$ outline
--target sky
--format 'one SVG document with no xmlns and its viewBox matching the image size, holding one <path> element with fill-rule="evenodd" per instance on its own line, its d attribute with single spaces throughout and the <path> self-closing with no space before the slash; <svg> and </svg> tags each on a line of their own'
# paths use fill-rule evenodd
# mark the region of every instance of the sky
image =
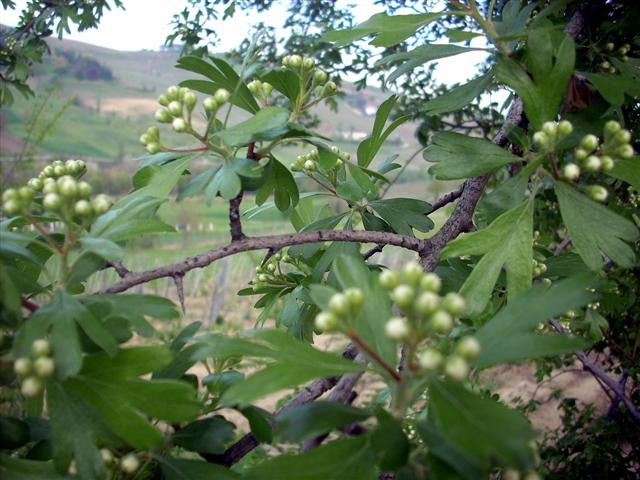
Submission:
<svg viewBox="0 0 640 480">
<path fill-rule="evenodd" d="M 81 32 L 73 30 L 65 38 L 123 51 L 138 51 L 144 49 L 156 50 L 163 44 L 166 37 L 171 31 L 170 23 L 173 15 L 188 6 L 187 0 L 124 0 L 126 10 L 116 9 L 106 12 L 97 28 Z M 217 51 L 224 51 L 237 47 L 245 37 L 250 25 L 262 21 L 268 25 L 275 27 L 280 36 L 286 34 L 282 24 L 286 16 L 286 1 L 273 7 L 267 12 L 259 14 L 251 14 L 244 12 L 236 13 L 233 18 L 225 21 L 215 21 L 212 26 L 218 34 L 220 41 Z M 475 66 L 482 61 L 486 54 L 482 52 L 472 52 L 439 61 L 436 71 L 436 79 L 448 85 L 472 78 L 477 70 Z M 348 3 L 355 6 L 354 13 L 357 22 L 362 22 L 378 11 L 371 8 L 371 0 L 352 0 Z M 19 13 L 26 4 L 28 0 L 16 0 L 16 10 L 2 11 L 2 23 L 15 26 L 19 19 Z M 472 43 L 472 46 L 484 46 L 480 43 Z M 346 78 L 352 81 L 357 78 Z M 347 3 L 343 0 L 339 3 Z"/>
</svg>

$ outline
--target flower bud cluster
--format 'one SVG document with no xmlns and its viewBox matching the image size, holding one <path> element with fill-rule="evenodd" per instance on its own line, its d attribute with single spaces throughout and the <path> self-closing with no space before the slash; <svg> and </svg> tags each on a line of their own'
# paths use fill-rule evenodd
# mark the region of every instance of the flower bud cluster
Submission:
<svg viewBox="0 0 640 480">
<path fill-rule="evenodd" d="M 302 171 L 307 174 L 310 174 L 318 169 L 319 151 L 314 148 L 308 153 L 297 156 L 293 163 L 291 165 L 291 171 L 298 172 Z M 337 146 L 332 146 L 331 151 L 338 156 L 332 170 L 339 170 L 344 164 L 350 160 L 351 156 L 348 152 L 341 152 Z"/>
<path fill-rule="evenodd" d="M 110 449 L 106 448 L 101 448 L 100 453 L 104 465 L 109 468 L 117 467 L 127 476 L 136 472 L 140 467 L 140 460 L 135 454 L 131 453 L 124 455 L 118 460 Z M 71 476 L 77 476 L 78 472 L 77 465 L 74 459 L 69 463 L 68 474 Z"/>
<path fill-rule="evenodd" d="M 573 125 L 568 120 L 563 120 L 559 122 L 548 121 L 543 123 L 541 130 L 535 132 L 532 137 L 535 145 L 542 151 L 553 151 L 559 141 L 571 134 L 573 131 Z"/>
<path fill-rule="evenodd" d="M 621 61 L 626 62 L 630 59 L 627 55 L 632 47 L 628 44 L 623 45 L 615 52 L 616 47 L 613 42 L 608 42 L 605 46 L 604 51 L 606 52 L 602 55 L 606 58 L 599 65 L 600 70 L 605 73 L 614 74 L 618 71 L 609 61 L 611 56 L 617 56 Z"/>
<path fill-rule="evenodd" d="M 547 267 L 543 262 L 539 262 L 533 258 L 532 263 L 532 267 L 533 277 L 537 277 L 543 274 L 547 271 Z"/>
<path fill-rule="evenodd" d="M 186 87 L 170 86 L 165 93 L 158 98 L 161 108 L 155 112 L 155 119 L 161 123 L 171 123 L 173 130 L 179 133 L 187 133 L 198 136 L 193 130 L 191 122 L 192 114 L 197 102 L 197 97 L 193 91 Z M 210 120 L 214 118 L 216 113 L 220 107 L 229 102 L 231 96 L 228 90 L 221 88 L 215 91 L 214 96 L 204 99 L 203 103 L 203 107 L 207 116 Z M 151 127 L 140 139 L 145 146 L 149 154 L 154 154 L 166 149 L 161 144 L 159 138 L 159 133 L 155 127 Z"/>
<path fill-rule="evenodd" d="M 288 255 L 281 252 L 277 252 L 271 256 L 267 262 L 256 267 L 256 274 L 250 283 L 254 291 L 257 291 L 266 287 L 282 287 L 287 286 L 289 282 L 284 271 L 284 264 L 293 264 L 294 260 Z"/>
<path fill-rule="evenodd" d="M 263 82 L 259 80 L 253 80 L 247 84 L 247 87 L 252 94 L 259 100 L 265 104 L 274 87 L 268 82 Z"/>
<path fill-rule="evenodd" d="M 48 378 L 52 376 L 55 371 L 55 363 L 51 355 L 51 348 L 49 342 L 45 339 L 37 339 L 32 343 L 31 350 L 31 355 L 28 357 L 21 357 L 15 360 L 14 365 L 14 371 L 18 376 L 22 378 L 20 390 L 24 397 L 29 398 L 35 397 L 41 393 L 44 387 L 44 381 Z"/>
<path fill-rule="evenodd" d="M 22 213 L 29 213 L 36 199 L 41 199 L 44 210 L 61 215 L 63 218 L 81 223 L 104 213 L 111 207 L 112 202 L 108 196 L 101 194 L 91 199 L 92 188 L 88 183 L 77 179 L 86 171 L 86 164 L 81 160 L 67 160 L 66 162 L 56 161 L 45 167 L 38 176 L 29 180 L 26 186 L 15 189 L 7 189 L 3 194 L 3 210 L 8 215 L 16 215 Z"/>
<path fill-rule="evenodd" d="M 328 309 L 319 313 L 315 319 L 315 327 L 322 332 L 345 331 L 351 328 L 364 303 L 364 295 L 361 289 L 357 288 L 348 288 L 343 292 L 334 294 L 330 299 L 328 305 Z"/>
<path fill-rule="evenodd" d="M 614 168 L 616 159 L 630 159 L 635 154 L 631 145 L 631 135 L 629 131 L 622 128 L 617 121 L 612 120 L 605 123 L 603 134 L 604 142 L 600 144 L 600 139 L 592 134 L 585 135 L 581 140 L 579 145 L 574 151 L 574 156 L 578 163 L 569 163 L 563 167 L 563 176 L 569 180 L 577 180 L 583 171 L 593 173 L 610 171 Z M 608 197 L 608 192 L 603 186 L 597 185 L 585 187 L 591 198 L 597 201 L 604 202 Z"/>
<path fill-rule="evenodd" d="M 315 67 L 315 61 L 309 57 L 302 57 L 299 55 L 295 54 L 293 55 L 286 55 L 282 60 L 282 65 L 287 68 L 293 71 L 302 78 L 303 84 L 309 91 L 313 93 L 318 100 L 334 95 L 337 91 L 337 85 L 332 81 L 328 80 L 328 75 L 325 71 Z M 303 98 L 308 96 L 305 90 L 303 93 Z"/>
<path fill-rule="evenodd" d="M 444 345 L 437 340 L 448 335 L 454 326 L 456 318 L 464 315 L 466 303 L 463 297 L 457 293 L 451 292 L 443 296 L 439 295 L 442 284 L 440 277 L 433 273 L 425 273 L 416 262 L 405 264 L 400 273 L 387 269 L 381 273 L 379 279 L 381 286 L 390 292 L 390 297 L 403 315 L 389 319 L 385 327 L 386 335 L 394 341 L 410 344 L 416 347 L 426 340 L 431 346 L 440 344 L 442 348 L 430 346 L 418 352 L 415 359 L 409 359 L 410 363 L 417 359 L 417 365 L 420 370 L 426 372 L 440 372 L 452 379 L 459 381 L 466 379 L 469 371 L 468 361 L 476 357 L 480 351 L 480 344 L 474 337 L 470 336 L 460 338 L 452 351 L 447 355 Z"/>
</svg>

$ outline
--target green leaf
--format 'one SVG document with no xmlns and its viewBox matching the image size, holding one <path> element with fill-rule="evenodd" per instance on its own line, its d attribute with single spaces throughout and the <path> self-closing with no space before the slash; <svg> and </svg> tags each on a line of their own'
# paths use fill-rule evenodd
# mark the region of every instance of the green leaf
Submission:
<svg viewBox="0 0 640 480">
<path fill-rule="evenodd" d="M 385 335 L 385 326 L 388 320 L 392 316 L 391 305 L 388 296 L 379 284 L 377 275 L 370 272 L 366 264 L 360 255 L 343 255 L 336 258 L 333 264 L 332 272 L 342 289 L 353 288 L 361 289 L 366 300 L 359 313 L 355 323 L 356 332 L 364 342 L 368 344 L 388 365 L 397 365 L 396 344 Z"/>
<path fill-rule="evenodd" d="M 177 445 L 187 450 L 202 453 L 219 454 L 223 453 L 227 445 L 233 440 L 234 436 L 235 425 L 229 422 L 222 416 L 216 415 L 211 417 L 195 421 L 185 426 L 171 436 L 172 441 Z"/>
<path fill-rule="evenodd" d="M 30 441 L 29 425 L 18 418 L 6 416 L 0 416 L 0 449 L 16 449 L 21 447 Z"/>
<path fill-rule="evenodd" d="M 41 307 L 31 316 L 29 328 L 21 329 L 14 344 L 14 350 L 18 356 L 28 356 L 33 341 L 43 336 L 50 328 L 53 354 L 56 365 L 56 371 L 59 378 L 64 378 L 77 374 L 82 365 L 82 353 L 77 329 L 79 326 L 90 339 L 111 356 L 115 355 L 118 351 L 118 343 L 103 323 L 99 320 L 81 303 L 76 298 L 59 289 L 49 304 Z"/>
<path fill-rule="evenodd" d="M 317 350 L 307 343 L 293 338 L 285 332 L 278 330 L 261 329 L 248 332 L 252 340 L 218 338 L 220 343 L 214 343 L 211 338 L 207 343 L 209 348 L 204 347 L 196 357 L 200 358 L 208 354 L 215 354 L 218 358 L 230 356 L 264 356 L 272 358 L 276 361 L 244 380 L 229 387 L 222 396 L 221 403 L 225 405 L 248 404 L 270 393 L 295 386 L 318 377 L 338 375 L 360 371 L 366 367 L 345 360 L 334 354 Z"/>
<path fill-rule="evenodd" d="M 448 29 L 445 34 L 451 42 L 463 42 L 468 41 L 476 37 L 484 35 L 478 32 L 473 32 L 457 29 Z"/>
<path fill-rule="evenodd" d="M 408 460 L 411 447 L 409 440 L 403 430 L 401 423 L 385 410 L 380 407 L 377 412 L 378 426 L 372 435 L 372 445 L 380 457 L 379 464 L 382 471 L 387 472 L 396 471 L 405 465 Z"/>
<path fill-rule="evenodd" d="M 280 162 L 276 159 L 272 158 L 269 165 L 269 169 L 267 178 L 265 182 L 256 193 L 256 201 L 257 205 L 262 205 L 271 193 L 274 192 L 274 202 L 279 211 L 287 211 L 289 208 L 297 205 L 300 197 L 297 185 L 290 171 Z"/>
<path fill-rule="evenodd" d="M 222 466 L 202 461 L 179 459 L 160 457 L 153 457 L 160 463 L 163 473 L 167 480 L 236 480 L 240 478 L 240 475 Z"/>
<path fill-rule="evenodd" d="M 550 30 L 541 28 L 529 32 L 527 44 L 527 58 L 526 66 L 531 75 L 520 65 L 510 58 L 500 57 L 494 70 L 498 80 L 513 88 L 522 99 L 526 115 L 535 130 L 539 130 L 544 122 L 555 120 L 565 95 L 567 84 L 573 72 L 575 60 L 575 46 L 573 40 L 564 34 L 562 41 L 555 43 Z"/>
<path fill-rule="evenodd" d="M 158 198 L 150 196 L 142 196 L 138 195 L 139 190 L 125 197 L 119 201 L 107 212 L 99 217 L 92 226 L 90 236 L 94 238 L 106 238 L 115 242 L 139 237 L 147 233 L 166 232 L 174 232 L 173 228 L 155 217 L 157 210 L 161 204 L 165 202 L 167 198 Z M 173 185 L 167 192 L 171 190 Z"/>
<path fill-rule="evenodd" d="M 82 400 L 66 391 L 59 383 L 49 382 L 47 389 L 47 403 L 49 411 L 51 435 L 54 461 L 58 471 L 64 472 L 68 471 L 69 463 L 73 458 L 81 478 L 105 478 L 104 462 L 99 450 L 95 444 L 97 440 L 95 427 L 96 421 L 95 415 Z"/>
<path fill-rule="evenodd" d="M 631 242 L 638 238 L 639 231 L 632 222 L 618 215 L 606 207 L 592 200 L 563 182 L 556 182 L 555 189 L 559 202 L 562 218 L 569 231 L 572 241 L 572 245 L 588 267 L 594 270 L 600 270 L 602 266 L 602 253 L 619 265 L 630 269 L 635 263 L 635 256 L 633 248 L 624 242 Z"/>
<path fill-rule="evenodd" d="M 400 125 L 410 119 L 410 115 L 401 116 L 396 119 L 385 130 L 384 128 L 390 113 L 396 102 L 398 97 L 393 95 L 380 105 L 377 111 L 372 132 L 370 136 L 363 140 L 359 145 L 357 151 L 358 165 L 365 168 L 369 166 L 389 135 Z"/>
<path fill-rule="evenodd" d="M 199 157 L 199 153 L 174 153 L 169 161 L 165 161 L 161 166 L 157 166 L 153 171 L 153 175 L 146 181 L 142 187 L 134 191 L 116 203 L 116 207 L 122 205 L 134 198 L 143 197 L 147 197 L 166 198 L 181 178 L 192 161 Z"/>
<path fill-rule="evenodd" d="M 395 198 L 391 199 L 372 201 L 367 205 L 378 214 L 396 233 L 409 236 L 414 236 L 413 229 L 423 232 L 430 231 L 434 226 L 433 221 L 426 215 L 432 211 L 432 205 L 421 200 L 406 198 Z"/>
<path fill-rule="evenodd" d="M 444 113 L 452 112 L 460 109 L 464 107 L 477 97 L 484 92 L 493 80 L 493 73 L 489 72 L 466 83 L 455 87 L 446 93 L 432 100 L 428 101 L 422 106 L 421 111 L 428 115 L 440 115 Z"/>
<path fill-rule="evenodd" d="M 429 450 L 428 463 L 433 472 L 435 480 L 443 479 L 452 480 L 457 480 L 461 478 L 471 480 L 486 477 L 483 473 L 483 462 L 477 459 L 458 446 L 447 439 L 447 438 L 433 422 L 425 421 L 421 421 L 417 423 L 417 431 L 420 436 Z"/>
<path fill-rule="evenodd" d="M 297 75 L 292 70 L 284 68 L 279 68 L 270 71 L 261 77 L 261 80 L 269 83 L 278 91 L 290 100 L 292 104 L 296 102 L 300 92 L 300 81 Z"/>
<path fill-rule="evenodd" d="M 634 187 L 638 191 L 640 191 L 640 168 L 637 167 L 640 165 L 640 156 L 636 156 L 629 159 L 616 158 L 614 167 L 611 171 L 607 172 L 610 176 L 626 182 Z"/>
<path fill-rule="evenodd" d="M 482 347 L 480 355 L 473 363 L 476 367 L 483 368 L 502 363 L 523 361 L 551 355 L 571 352 L 585 347 L 586 343 L 581 339 L 565 334 L 542 334 L 537 331 L 538 326 L 553 317 L 560 315 L 569 310 L 583 306 L 594 300 L 595 294 L 589 290 L 598 282 L 596 276 L 592 271 L 588 273 L 561 281 L 548 288 L 543 285 L 537 285 L 506 305 L 489 321 L 478 330 L 476 336 Z"/>
<path fill-rule="evenodd" d="M 79 239 L 79 241 L 83 248 L 98 255 L 107 260 L 122 260 L 124 253 L 119 245 L 112 241 L 104 238 L 98 238 L 85 236 Z"/>
<path fill-rule="evenodd" d="M 336 402 L 326 401 L 317 401 L 312 403 L 298 406 L 279 415 L 274 433 L 281 441 L 297 443 L 330 432 L 335 429 L 365 420 L 371 416 L 371 412 Z"/>
<path fill-rule="evenodd" d="M 200 406 L 194 388 L 186 382 L 167 380 L 143 380 L 136 377 L 163 366 L 171 361 L 171 353 L 161 347 L 139 347 L 123 350 L 113 359 L 101 353 L 87 356 L 83 369 L 78 377 L 65 381 L 65 388 L 80 397 L 101 414 L 106 425 L 121 438 L 136 448 L 145 449 L 160 445 L 162 441 L 162 434 L 149 423 L 148 416 L 172 422 L 188 421 L 197 417 L 200 412 Z"/>
<path fill-rule="evenodd" d="M 70 480 L 74 478 L 65 474 L 60 474 L 56 471 L 52 462 L 48 461 L 39 461 L 25 460 L 2 454 L 0 454 L 0 477 L 4 480 Z"/>
<path fill-rule="evenodd" d="M 351 29 L 341 30 L 335 30 L 327 32 L 320 39 L 324 41 L 336 43 L 339 46 L 346 46 L 364 37 L 372 35 L 376 37 L 369 44 L 382 47 L 389 47 L 397 44 L 415 34 L 417 30 L 442 17 L 450 12 L 444 11 L 437 13 L 431 13 L 408 15 L 397 15 L 391 16 L 384 13 L 375 14 L 366 21 Z"/>
<path fill-rule="evenodd" d="M 337 440 L 299 455 L 282 455 L 268 460 L 246 471 L 243 480 L 343 480 L 347 479 L 370 480 L 378 479 L 375 467 L 375 457 L 370 445 L 370 439 L 366 434 L 356 438 Z"/>
<path fill-rule="evenodd" d="M 463 234 L 448 244 L 441 252 L 441 259 L 469 255 L 483 255 L 463 285 L 460 291 L 467 301 L 466 316 L 478 316 L 489 302 L 495 284 L 504 265 L 507 272 L 507 289 L 510 301 L 526 290 L 531 286 L 532 274 L 533 197 L 520 205 L 502 214 L 487 227 L 479 231 Z"/>
<path fill-rule="evenodd" d="M 243 416 L 248 420 L 251 431 L 259 442 L 267 443 L 271 443 L 273 439 L 273 431 L 272 424 L 273 422 L 272 415 L 268 412 L 258 407 L 253 406 L 249 406 L 240 410 Z"/>
<path fill-rule="evenodd" d="M 525 200 L 530 176 L 538 167 L 538 162 L 531 162 L 514 176 L 502 182 L 492 191 L 484 195 L 478 204 L 474 214 L 479 224 L 486 225 L 490 223 L 500 215 L 506 211 L 515 207 Z"/>
<path fill-rule="evenodd" d="M 230 147 L 241 146 L 245 146 L 253 142 L 277 139 L 288 131 L 288 121 L 290 113 L 288 110 L 280 107 L 267 107 L 262 109 L 249 119 L 244 121 L 224 130 L 220 131 L 215 134 L 223 143 Z"/>
<path fill-rule="evenodd" d="M 130 324 L 143 336 L 149 336 L 154 333 L 154 329 L 146 320 L 147 317 L 161 320 L 172 320 L 180 317 L 180 313 L 176 305 L 170 300 L 166 298 L 151 295 L 133 294 L 126 294 L 110 295 L 105 294 L 101 295 L 90 295 L 80 297 L 81 301 L 91 309 L 103 309 L 102 318 L 108 318 L 117 317 L 125 319 Z"/>
<path fill-rule="evenodd" d="M 411 71 L 419 66 L 437 59 L 449 57 L 474 51 L 486 51 L 486 49 L 464 47 L 448 44 L 429 44 L 423 45 L 407 52 L 400 52 L 395 54 L 387 55 L 377 62 L 376 65 L 386 65 L 394 63 L 405 62 L 389 75 L 386 81 L 392 82 L 402 75 Z"/>
<path fill-rule="evenodd" d="M 221 58 L 213 57 L 209 57 L 210 63 L 198 57 L 192 56 L 184 56 L 179 58 L 176 67 L 203 75 L 211 80 L 211 82 L 201 81 L 185 81 L 179 84 L 213 96 L 219 88 L 225 88 L 232 94 L 229 102 L 251 113 L 257 113 L 260 108 L 251 93 L 238 75 L 228 63 Z"/>
<path fill-rule="evenodd" d="M 425 149 L 423 156 L 425 160 L 437 163 L 429 168 L 429 173 L 433 174 L 439 180 L 463 179 L 485 174 L 505 165 L 523 160 L 487 140 L 451 132 L 439 132 L 434 135 L 431 144 Z"/>
<path fill-rule="evenodd" d="M 529 21 L 531 12 L 535 9 L 536 4 L 526 4 L 523 6 L 521 0 L 510 0 L 505 3 L 501 13 L 501 17 L 494 22 L 497 33 L 501 36 L 508 36 L 521 35 L 528 21 Z M 533 21 L 538 17 L 534 16 Z"/>
<path fill-rule="evenodd" d="M 429 382 L 429 418 L 451 444 L 452 443 L 482 464 L 486 473 L 497 462 L 503 465 L 508 465 L 523 471 L 534 468 L 535 462 L 533 451 L 530 446 L 535 437 L 534 432 L 526 419 L 519 413 L 504 406 L 492 399 L 479 396 L 469 391 L 462 384 L 441 381 L 432 377 Z"/>
<path fill-rule="evenodd" d="M 310 365 L 290 365 L 282 363 L 275 363 L 257 372 L 242 382 L 233 385 L 226 390 L 221 399 L 221 404 L 225 406 L 242 405 L 248 404 L 272 393 L 296 386 L 320 377 L 338 375 L 346 372 L 340 369 L 317 367 Z"/>
<path fill-rule="evenodd" d="M 225 159 L 222 167 L 218 169 L 213 179 L 208 185 L 205 190 L 205 199 L 207 205 L 211 205 L 213 201 L 218 195 L 227 200 L 233 199 L 240 193 L 242 186 L 240 177 L 236 172 L 233 164 L 231 160 Z"/>
<path fill-rule="evenodd" d="M 640 82 L 636 79 L 622 75 L 599 74 L 593 73 L 582 73 L 598 91 L 607 102 L 614 106 L 620 107 L 625 101 L 625 94 L 631 98 L 640 96 Z"/>
</svg>

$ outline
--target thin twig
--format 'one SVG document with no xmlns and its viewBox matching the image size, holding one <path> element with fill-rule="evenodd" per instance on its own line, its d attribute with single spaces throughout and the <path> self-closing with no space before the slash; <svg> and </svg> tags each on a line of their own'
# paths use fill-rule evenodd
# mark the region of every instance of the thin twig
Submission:
<svg viewBox="0 0 640 480">
<path fill-rule="evenodd" d="M 364 342 L 355 334 L 351 333 L 349 337 L 353 343 L 376 363 L 384 369 L 391 377 L 396 383 L 399 383 L 401 379 L 397 371 L 389 365 L 374 351 Z"/>
<path fill-rule="evenodd" d="M 590 360 L 586 354 L 582 351 L 577 351 L 575 354 L 579 361 L 583 364 L 584 368 L 590 372 L 596 379 L 600 381 L 616 395 L 620 398 L 636 421 L 640 422 L 640 413 L 632 401 L 626 394 L 623 388 L 600 367 Z M 557 332 L 563 333 L 567 333 L 560 323 L 554 319 L 548 320 Z"/>
<path fill-rule="evenodd" d="M 34 311 L 38 310 L 39 306 L 29 300 L 25 298 L 21 297 L 21 306 L 25 308 L 31 312 L 36 312 Z"/>
<path fill-rule="evenodd" d="M 433 203 L 431 213 L 458 199 L 463 193 L 463 185 L 457 189 L 444 195 Z"/>
<path fill-rule="evenodd" d="M 126 277 L 129 273 L 132 273 L 121 263 L 123 262 L 115 261 L 107 261 L 105 265 L 105 268 L 113 268 L 120 277 L 122 278 Z"/>
<path fill-rule="evenodd" d="M 571 237 L 567 236 L 558 244 L 554 251 L 554 256 L 558 256 L 571 242 Z"/>
</svg>

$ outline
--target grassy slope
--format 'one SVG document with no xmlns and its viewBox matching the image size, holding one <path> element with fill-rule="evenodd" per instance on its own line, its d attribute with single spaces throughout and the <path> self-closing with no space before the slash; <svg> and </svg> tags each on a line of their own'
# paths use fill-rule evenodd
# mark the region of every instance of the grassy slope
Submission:
<svg viewBox="0 0 640 480">
<path fill-rule="evenodd" d="M 53 39 L 51 45 L 54 55 L 50 63 L 43 66 L 34 81 L 36 90 L 58 81 L 60 89 L 56 94 L 56 102 L 60 104 L 72 97 L 76 97 L 76 102 L 65 113 L 59 121 L 55 130 L 42 144 L 43 153 L 67 156 L 91 157 L 106 160 L 135 157 L 144 152 L 138 142 L 138 136 L 154 123 L 153 112 L 158 106 L 154 100 L 168 86 L 195 75 L 173 68 L 177 54 L 173 52 L 160 52 L 150 51 L 128 52 L 117 51 L 73 41 Z M 111 69 L 115 78 L 114 82 L 96 81 L 82 81 L 72 78 L 56 79 L 52 74 L 56 60 L 55 53 L 58 48 L 94 58 Z M 321 120 L 319 129 L 324 135 L 335 136 L 343 131 L 369 132 L 374 119 L 350 108 L 346 101 L 341 101 L 338 115 L 330 111 L 328 107 L 321 105 L 314 110 Z M 11 110 L 2 112 L 5 134 L 18 139 L 23 135 L 24 123 L 32 104 L 27 100 L 18 99 Z M 369 99 L 370 104 L 378 105 L 387 95 L 375 89 L 370 89 L 365 92 L 355 92 L 351 84 L 345 84 L 345 92 L 349 95 L 361 95 Z M 414 144 L 413 134 L 414 126 L 406 125 L 397 131 L 404 145 Z M 383 151 L 381 157 L 395 153 L 408 154 L 410 148 L 396 148 Z M 343 142 L 342 147 L 354 153 L 357 145 Z M 165 138 L 171 138 L 170 128 L 164 127 L 161 132 Z"/>
</svg>

